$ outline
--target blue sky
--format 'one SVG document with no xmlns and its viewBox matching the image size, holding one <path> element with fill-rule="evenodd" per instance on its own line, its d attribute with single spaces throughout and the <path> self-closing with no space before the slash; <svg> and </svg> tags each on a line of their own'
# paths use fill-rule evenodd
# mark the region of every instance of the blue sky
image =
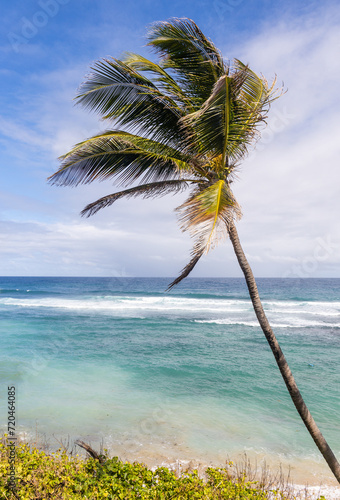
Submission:
<svg viewBox="0 0 340 500">
<path fill-rule="evenodd" d="M 250 0 L 182 1 L 164 2 L 149 1 L 67 0 L 19 0 L 12 2 L 1 0 L 2 17 L 0 51 L 1 62 L 0 127 L 0 275 L 121 276 L 174 276 L 188 261 L 191 243 L 189 236 L 181 233 L 174 210 L 183 200 L 183 195 L 170 196 L 157 200 L 134 200 L 122 201 L 89 219 L 82 219 L 78 214 L 87 203 L 115 190 L 109 182 L 73 188 L 59 188 L 48 185 L 45 179 L 58 168 L 58 157 L 77 142 L 105 128 L 95 115 L 73 105 L 73 97 L 93 62 L 105 56 L 119 57 L 125 49 L 153 57 L 145 46 L 146 27 L 154 21 L 178 17 L 191 17 L 222 51 L 226 59 L 239 58 L 271 81 L 275 75 L 287 91 L 271 108 L 267 126 L 256 149 L 243 164 L 233 190 L 245 214 L 239 224 L 239 234 L 256 276 L 340 277 L 339 172 L 340 135 L 338 85 L 340 78 L 339 48 L 340 6 L 337 2 L 281 2 Z M 224 242 L 202 259 L 192 276 L 241 276 L 229 242 Z"/>
</svg>

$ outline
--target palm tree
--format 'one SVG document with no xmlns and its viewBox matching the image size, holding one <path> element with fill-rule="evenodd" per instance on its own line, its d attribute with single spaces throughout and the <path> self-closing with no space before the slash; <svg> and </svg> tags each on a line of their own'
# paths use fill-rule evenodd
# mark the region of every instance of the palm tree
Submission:
<svg viewBox="0 0 340 500">
<path fill-rule="evenodd" d="M 82 216 L 90 216 L 121 198 L 140 196 L 144 198 L 160 196 L 191 188 L 190 196 L 178 209 L 182 230 L 190 232 L 194 242 L 191 259 L 169 288 L 177 284 L 190 273 L 201 257 L 223 236 L 229 236 L 246 281 L 257 318 L 271 348 L 290 395 L 303 421 L 336 478 L 340 483 L 340 465 L 315 423 L 301 396 L 290 369 L 263 310 L 254 277 L 241 246 L 235 224 L 242 213 L 230 187 L 237 167 L 259 135 L 259 126 L 264 122 L 271 102 L 278 97 L 278 91 L 263 78 L 255 74 L 249 67 L 238 60 L 226 64 L 220 52 L 191 19 L 172 19 L 167 22 L 156 22 L 148 32 L 148 44 L 159 57 L 158 64 L 136 54 L 127 52 L 121 59 L 105 59 L 94 64 L 93 72 L 81 86 L 77 101 L 84 106 L 99 113 L 103 119 L 114 122 L 115 128 L 94 136 L 78 144 L 61 158 L 61 167 L 48 180 L 53 184 L 74 186 L 96 180 L 114 179 L 117 186 L 123 188 L 86 206 L 82 212 Z"/>
</svg>

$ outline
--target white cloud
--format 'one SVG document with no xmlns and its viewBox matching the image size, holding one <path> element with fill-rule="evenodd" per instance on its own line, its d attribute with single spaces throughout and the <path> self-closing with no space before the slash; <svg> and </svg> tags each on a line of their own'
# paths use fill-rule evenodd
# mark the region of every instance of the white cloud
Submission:
<svg viewBox="0 0 340 500">
<path fill-rule="evenodd" d="M 106 220 L 106 223 L 85 220 L 49 223 L 40 223 L 33 221 L 16 222 L 8 220 L 0 221 L 0 275 L 24 274 L 33 275 L 69 275 L 114 276 L 143 274 L 153 276 L 166 275 L 172 267 L 170 274 L 176 273 L 180 265 L 179 260 L 181 254 L 178 249 L 186 250 L 185 245 L 180 239 L 167 231 L 168 224 L 156 218 L 156 224 L 161 224 L 155 229 L 155 221 L 148 225 L 140 212 L 131 227 Z M 127 214 L 127 221 L 134 214 Z M 166 254 L 172 250 L 172 257 Z"/>
</svg>

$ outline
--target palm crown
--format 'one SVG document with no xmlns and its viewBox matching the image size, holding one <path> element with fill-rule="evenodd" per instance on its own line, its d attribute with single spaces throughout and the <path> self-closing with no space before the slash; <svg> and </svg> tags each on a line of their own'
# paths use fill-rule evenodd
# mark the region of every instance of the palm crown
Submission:
<svg viewBox="0 0 340 500">
<path fill-rule="evenodd" d="M 199 259 L 221 235 L 227 234 L 229 224 L 241 216 L 241 211 L 230 187 L 235 168 L 245 156 L 249 145 L 256 140 L 259 125 L 264 119 L 270 103 L 274 97 L 273 87 L 237 59 L 230 65 L 224 61 L 220 52 L 191 19 L 174 19 L 167 22 L 156 22 L 148 32 L 148 44 L 160 58 L 158 64 L 136 54 L 128 53 L 121 59 L 106 59 L 96 63 L 92 73 L 81 87 L 77 102 L 100 113 L 105 120 L 113 121 L 116 128 L 92 137 L 78 144 L 68 153 L 63 156 L 60 168 L 49 180 L 55 185 L 72 185 L 113 178 L 117 185 L 125 189 L 104 197 L 85 207 L 81 215 L 89 216 L 123 197 L 143 196 L 148 197 L 163 195 L 191 187 L 191 193 L 187 201 L 178 208 L 182 230 L 189 230 L 195 241 L 191 260 L 170 288 L 189 274 Z"/>
</svg>

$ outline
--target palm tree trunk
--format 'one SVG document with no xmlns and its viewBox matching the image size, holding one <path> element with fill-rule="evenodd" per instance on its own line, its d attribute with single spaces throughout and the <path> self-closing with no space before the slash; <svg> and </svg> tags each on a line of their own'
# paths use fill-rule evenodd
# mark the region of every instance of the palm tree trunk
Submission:
<svg viewBox="0 0 340 500">
<path fill-rule="evenodd" d="M 274 334 L 271 328 L 262 306 L 254 276 L 241 246 L 235 225 L 231 224 L 228 229 L 229 235 L 240 266 L 244 274 L 252 302 L 257 318 L 272 351 L 285 383 L 296 408 L 309 432 L 313 439 L 337 480 L 340 484 L 340 465 L 331 449 L 317 426 L 304 401 L 295 381 L 286 359 Z"/>
</svg>

